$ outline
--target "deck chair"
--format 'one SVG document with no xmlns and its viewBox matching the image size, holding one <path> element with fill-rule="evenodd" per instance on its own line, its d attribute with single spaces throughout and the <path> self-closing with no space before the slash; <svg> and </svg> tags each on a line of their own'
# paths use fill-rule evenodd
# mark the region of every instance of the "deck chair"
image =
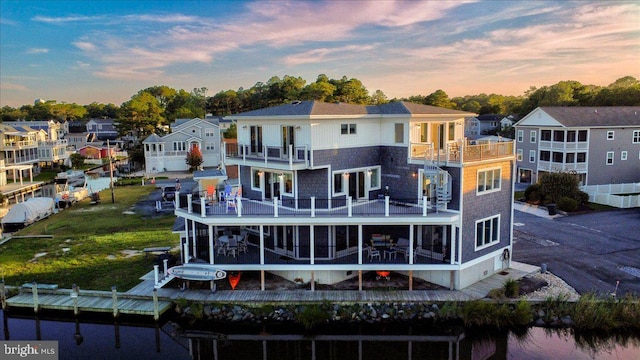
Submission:
<svg viewBox="0 0 640 360">
<path fill-rule="evenodd" d="M 380 261 L 381 261 L 381 256 L 380 251 L 376 249 L 371 246 L 367 246 L 365 249 L 365 251 L 370 262 L 375 258 L 379 259 L 377 260 Z"/>
<path fill-rule="evenodd" d="M 227 255 L 227 249 L 226 245 L 222 244 L 217 238 L 215 241 L 215 247 L 217 250 L 216 254 L 217 253 L 219 255 Z"/>
</svg>

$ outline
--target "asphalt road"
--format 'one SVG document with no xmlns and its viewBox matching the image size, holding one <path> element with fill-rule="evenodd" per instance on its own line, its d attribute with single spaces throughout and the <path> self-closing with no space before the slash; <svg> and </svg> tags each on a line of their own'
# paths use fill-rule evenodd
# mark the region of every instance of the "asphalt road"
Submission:
<svg viewBox="0 0 640 360">
<path fill-rule="evenodd" d="M 617 293 L 618 297 L 630 292 L 640 296 L 640 208 L 632 209 L 616 210 L 566 216 L 551 220 L 519 211 L 514 211 L 514 233 L 513 260 L 536 265 L 546 264 L 549 271 L 561 278 L 581 294 L 592 292 L 603 294 L 613 293 L 616 287 L 616 282 L 620 281 Z"/>
</svg>

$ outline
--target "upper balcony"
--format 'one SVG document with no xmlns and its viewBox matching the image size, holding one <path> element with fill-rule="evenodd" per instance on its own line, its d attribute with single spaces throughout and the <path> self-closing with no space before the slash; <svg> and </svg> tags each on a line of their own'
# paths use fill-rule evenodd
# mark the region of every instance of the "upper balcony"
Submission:
<svg viewBox="0 0 640 360">
<path fill-rule="evenodd" d="M 441 149 L 436 149 L 433 143 L 410 143 L 410 159 L 418 161 L 429 161 L 439 165 L 450 166 L 462 166 L 462 164 L 500 159 L 507 159 L 515 157 L 515 142 L 511 140 L 510 141 L 490 142 L 484 142 L 482 143 L 469 141 L 463 142 L 452 142 L 447 144 Z"/>
<path fill-rule="evenodd" d="M 267 166 L 271 168 L 285 170 L 305 169 L 309 167 L 310 156 L 310 152 L 307 146 L 297 146 L 289 145 L 285 147 L 281 146 L 265 146 L 257 147 L 249 144 L 237 143 L 224 143 L 222 156 L 226 164 L 235 164 L 261 166 Z"/>
<path fill-rule="evenodd" d="M 459 211 L 436 209 L 432 200 L 426 197 L 419 199 L 392 199 L 388 196 L 381 199 L 356 201 L 351 198 L 331 199 L 312 198 L 308 199 L 289 199 L 266 201 L 239 198 L 222 201 L 197 194 L 178 195 L 176 199 L 176 208 L 175 212 L 177 216 L 199 218 L 199 222 L 214 224 L 224 224 L 234 222 L 246 223 L 252 221 L 257 221 L 262 224 L 273 218 L 275 222 L 283 221 L 291 223 L 291 218 L 295 218 L 294 222 L 337 224 L 338 222 L 351 223 L 356 217 L 360 223 L 369 222 L 378 224 L 382 221 L 386 221 L 403 222 L 421 221 L 423 223 L 449 223 L 455 221 L 459 218 Z"/>
<path fill-rule="evenodd" d="M 18 140 L 6 139 L 2 142 L 2 146 L 4 150 L 16 150 L 28 148 L 36 148 L 38 145 L 38 141 L 34 140 Z"/>
</svg>

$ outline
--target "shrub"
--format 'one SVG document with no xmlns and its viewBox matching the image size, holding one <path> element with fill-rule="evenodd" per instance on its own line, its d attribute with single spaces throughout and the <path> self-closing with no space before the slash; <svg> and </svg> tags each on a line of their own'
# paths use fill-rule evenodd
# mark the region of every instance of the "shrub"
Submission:
<svg viewBox="0 0 640 360">
<path fill-rule="evenodd" d="M 557 205 L 559 209 L 565 211 L 570 212 L 575 211 L 578 207 L 578 202 L 572 198 L 567 197 L 563 197 L 558 200 Z"/>
<path fill-rule="evenodd" d="M 513 279 L 509 279 L 505 281 L 503 285 L 505 297 L 506 296 L 510 298 L 514 298 L 518 296 L 519 292 L 519 285 L 517 281 Z"/>
<path fill-rule="evenodd" d="M 327 311 L 323 310 L 321 306 L 317 304 L 312 304 L 302 308 L 297 315 L 298 321 L 307 329 L 311 329 L 321 324 L 326 322 L 330 319 L 330 315 Z"/>
<path fill-rule="evenodd" d="M 532 184 L 527 187 L 524 192 L 524 196 L 526 201 L 532 203 L 539 203 L 543 201 L 544 200 L 543 193 L 542 193 L 540 185 L 536 184 Z"/>
<path fill-rule="evenodd" d="M 589 202 L 589 194 L 583 191 L 577 191 L 575 195 L 575 199 L 579 205 L 581 204 L 585 204 Z"/>
<path fill-rule="evenodd" d="M 563 197 L 573 197 L 579 190 L 579 183 L 576 177 L 572 174 L 561 172 L 556 173 L 543 173 L 540 177 L 539 182 L 540 188 L 544 196 L 545 200 L 557 203 L 558 200 Z"/>
</svg>

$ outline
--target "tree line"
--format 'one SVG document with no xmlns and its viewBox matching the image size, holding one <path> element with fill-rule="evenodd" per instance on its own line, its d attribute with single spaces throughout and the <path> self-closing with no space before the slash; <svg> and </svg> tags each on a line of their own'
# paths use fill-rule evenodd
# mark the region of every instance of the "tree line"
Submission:
<svg viewBox="0 0 640 360">
<path fill-rule="evenodd" d="M 208 113 L 218 117 L 288 103 L 295 100 L 314 100 L 369 105 L 374 105 L 401 100 L 482 114 L 525 115 L 539 106 L 640 106 L 640 81 L 631 76 L 621 78 L 607 86 L 584 85 L 577 81 L 561 81 L 553 85 L 538 88 L 532 87 L 521 96 L 507 96 L 496 94 L 481 94 L 450 98 L 445 91 L 439 89 L 428 95 L 416 95 L 405 98 L 388 99 L 381 90 L 369 91 L 359 79 L 351 78 L 331 79 L 321 73 L 314 82 L 308 83 L 302 78 L 286 75 L 282 78 L 273 75 L 266 83 L 259 82 L 247 89 L 223 90 L 211 96 L 207 96 L 207 87 L 195 88 L 189 92 L 182 89 L 177 90 L 164 85 L 151 87 L 141 90 L 121 105 L 93 103 L 86 105 L 71 104 L 52 100 L 14 108 L 5 106 L 0 109 L 0 118 L 2 122 L 17 120 L 56 120 L 60 121 L 83 120 L 94 118 L 112 118 L 118 120 L 118 129 L 121 134 L 134 134 L 142 139 L 152 133 L 162 134 L 168 130 L 167 124 L 179 118 L 202 118 Z"/>
</svg>

